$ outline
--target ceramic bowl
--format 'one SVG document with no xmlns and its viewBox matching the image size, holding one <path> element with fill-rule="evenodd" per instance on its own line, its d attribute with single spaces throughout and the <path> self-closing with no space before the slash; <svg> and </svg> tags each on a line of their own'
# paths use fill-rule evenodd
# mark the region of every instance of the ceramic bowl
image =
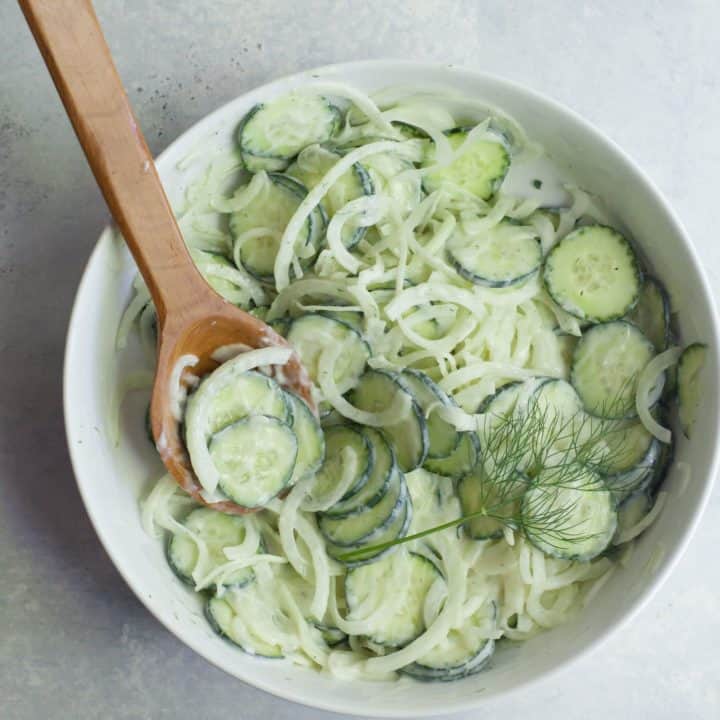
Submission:
<svg viewBox="0 0 720 720">
<path fill-rule="evenodd" d="M 449 87 L 471 98 L 480 98 L 509 111 L 546 150 L 567 178 L 603 198 L 636 241 L 669 291 L 685 341 L 703 339 L 711 348 L 696 433 L 691 440 L 679 438 L 675 459 L 691 467 L 692 481 L 680 484 L 676 464 L 668 479 L 673 499 L 656 523 L 641 537 L 626 567 L 618 570 L 578 619 L 516 647 L 499 649 L 489 670 L 455 683 L 416 683 L 406 678 L 396 683 L 346 682 L 281 661 L 255 659 L 214 635 L 203 617 L 199 598 L 179 583 L 166 563 L 161 542 L 146 535 L 140 524 L 139 501 L 163 470 L 144 435 L 142 418 L 146 399 L 133 398 L 123 406 L 119 439 L 117 443 L 112 399 L 130 370 L 117 356 L 114 345 L 117 323 L 129 298 L 134 266 L 127 252 L 108 228 L 100 238 L 80 282 L 67 338 L 64 397 L 67 435 L 76 477 L 88 513 L 107 552 L 131 588 L 159 621 L 197 653 L 242 681 L 286 699 L 314 707 L 364 716 L 415 717 L 477 708 L 491 698 L 512 693 L 567 666 L 613 634 L 615 643 L 623 643 L 622 628 L 667 578 L 690 539 L 708 497 L 718 461 L 718 324 L 707 280 L 692 245 L 670 206 L 644 174 L 622 151 L 585 120 L 546 97 L 499 78 L 446 66 L 396 61 L 374 61 L 338 65 L 300 73 L 252 90 L 206 117 L 171 144 L 156 163 L 171 200 L 176 203 L 203 163 L 191 162 L 187 171 L 177 165 L 191 154 L 203 157 L 231 146 L 237 123 L 252 105 L 319 79 L 347 82 L 369 92 L 388 86 Z"/>
</svg>

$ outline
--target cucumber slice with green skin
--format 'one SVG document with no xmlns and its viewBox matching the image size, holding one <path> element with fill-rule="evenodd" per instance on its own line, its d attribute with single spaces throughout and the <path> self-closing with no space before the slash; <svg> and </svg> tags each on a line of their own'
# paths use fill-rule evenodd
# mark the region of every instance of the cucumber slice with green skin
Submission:
<svg viewBox="0 0 720 720">
<path fill-rule="evenodd" d="M 348 608 L 348 620 L 364 619 L 357 614 L 364 608 L 376 606 L 388 594 L 403 593 L 402 601 L 395 603 L 395 613 L 384 614 L 368 624 L 368 638 L 372 643 L 390 648 L 403 647 L 420 635 L 425 629 L 424 618 L 424 605 L 426 596 L 431 587 L 441 576 L 437 568 L 430 560 L 418 554 L 403 551 L 366 565 L 349 570 L 345 578 L 345 596 Z"/>
<path fill-rule="evenodd" d="M 424 189 L 428 194 L 442 188 L 451 191 L 454 186 L 471 193 L 484 200 L 491 198 L 501 185 L 510 167 L 510 154 L 499 137 L 498 143 L 484 139 L 476 141 L 448 166 L 425 175 L 423 182 Z M 445 132 L 453 150 L 459 148 L 465 141 L 472 128 L 456 128 Z"/>
<path fill-rule="evenodd" d="M 605 476 L 613 476 L 628 472 L 640 464 L 647 455 L 654 438 L 639 421 L 602 421 L 602 435 L 591 452 L 591 457 L 587 460 L 594 470 Z"/>
<path fill-rule="evenodd" d="M 339 127 L 342 119 L 340 111 L 324 97 L 301 94 L 290 94 L 270 102 L 254 106 L 243 119 L 238 130 L 238 141 L 245 166 L 250 172 L 283 170 L 300 151 L 309 145 L 328 141 Z"/>
<path fill-rule="evenodd" d="M 487 397 L 480 403 L 477 413 L 486 414 L 490 418 L 503 419 L 513 412 L 525 412 L 529 403 L 539 387 L 551 378 L 539 377 L 541 378 L 533 378 L 523 381 L 511 381 L 499 387 L 495 392 Z"/>
<path fill-rule="evenodd" d="M 197 390 L 190 395 L 185 409 L 184 426 L 184 439 L 192 465 L 202 486 L 215 488 L 218 481 L 217 475 L 218 469 L 214 467 L 208 446 L 211 437 L 242 419 L 252 415 L 275 417 L 281 424 L 291 426 L 293 421 L 292 408 L 285 391 L 272 379 L 256 371 L 238 372 L 236 364 L 230 362 L 222 365 L 202 380 Z"/>
<path fill-rule="evenodd" d="M 574 387 L 568 382 L 562 379 L 553 378 L 542 381 L 530 398 L 529 409 L 534 421 L 540 424 L 536 431 L 531 432 L 533 450 L 536 457 L 541 457 L 551 444 L 555 450 L 569 451 L 576 442 L 588 419 L 581 400 Z"/>
<path fill-rule="evenodd" d="M 338 320 L 348 325 L 358 332 L 362 334 L 364 327 L 364 315 L 361 311 L 345 310 L 339 308 L 336 310 L 325 310 L 319 311 L 319 314 Z"/>
<path fill-rule="evenodd" d="M 477 434 L 473 432 L 462 432 L 456 449 L 447 457 L 438 459 L 426 458 L 423 467 L 430 472 L 455 479 L 459 478 L 469 472 L 476 466 L 480 451 L 480 446 Z"/>
<path fill-rule="evenodd" d="M 225 547 L 238 546 L 244 541 L 246 533 L 246 518 L 241 516 L 232 516 L 206 508 L 198 508 L 189 513 L 182 523 L 188 530 L 197 535 L 205 542 L 208 552 L 209 564 L 205 569 L 208 573 L 228 561 L 223 551 Z M 167 558 L 171 568 L 181 580 L 191 586 L 195 585 L 192 575 L 199 558 L 198 548 L 194 540 L 180 532 L 172 535 L 167 545 Z M 252 581 L 254 577 L 253 568 L 247 567 L 235 571 L 221 582 L 222 587 L 240 587 Z"/>
<path fill-rule="evenodd" d="M 656 466 L 662 455 L 661 443 L 654 437 L 644 457 L 632 469 L 613 475 L 602 476 L 606 486 L 611 492 L 615 501 L 618 505 L 631 495 L 650 486 L 655 475 Z"/>
<path fill-rule="evenodd" d="M 675 442 L 673 438 L 669 444 L 661 443 L 659 456 L 655 465 L 654 471 L 647 487 L 647 492 L 653 495 L 655 495 L 664 482 L 668 472 L 673 463 L 675 450 Z"/>
<path fill-rule="evenodd" d="M 654 499 L 648 492 L 641 490 L 626 498 L 618 507 L 618 520 L 616 532 L 614 538 L 615 543 L 621 537 L 623 533 L 636 525 L 650 512 L 654 504 Z"/>
<path fill-rule="evenodd" d="M 583 320 L 594 322 L 605 322 L 621 318 L 634 308 L 640 295 L 642 276 L 636 255 L 630 243 L 619 233 L 613 229 L 602 225 L 593 225 L 579 228 L 568 234 L 553 247 L 545 259 L 543 277 L 546 289 L 554 301 L 567 312 Z"/>
<path fill-rule="evenodd" d="M 347 447 L 353 451 L 355 467 L 355 478 L 343 498 L 350 497 L 364 486 L 375 464 L 374 448 L 359 428 L 347 425 L 333 425 L 325 430 L 325 457 L 323 463 L 317 472 L 312 491 L 313 497 L 318 500 L 329 496 L 345 473 L 345 459 L 347 455 L 344 451 Z"/>
<path fill-rule="evenodd" d="M 147 440 L 154 448 L 155 444 L 155 440 L 154 435 L 152 430 L 151 413 L 151 406 L 149 402 L 145 411 L 144 422 L 144 427 Z"/>
<path fill-rule="evenodd" d="M 208 449 L 210 457 L 219 474 L 218 486 L 227 497 L 240 506 L 247 508 L 263 507 L 289 484 L 292 477 L 298 451 L 298 439 L 290 426 L 274 417 L 262 415 L 251 415 L 240 420 L 212 436 Z"/>
<path fill-rule="evenodd" d="M 520 502 L 528 485 L 527 479 L 520 475 L 511 482 L 507 480 L 495 481 L 480 468 L 462 477 L 457 483 L 456 492 L 460 503 L 462 514 L 466 515 L 484 510 L 489 514 L 471 519 L 463 524 L 464 533 L 473 539 L 482 540 L 502 537 L 505 527 L 517 527 L 517 518 Z"/>
<path fill-rule="evenodd" d="M 191 256 L 196 266 L 210 286 L 227 301 L 242 307 L 247 306 L 250 298 L 246 289 L 227 279 L 227 275 L 238 272 L 234 265 L 222 255 L 201 250 L 191 249 Z"/>
<path fill-rule="evenodd" d="M 346 518 L 373 508 L 385 497 L 390 487 L 390 481 L 397 468 L 394 452 L 382 433 L 372 428 L 364 427 L 361 432 L 372 446 L 374 451 L 374 464 L 366 483 L 355 493 L 337 503 L 323 513 L 326 518 Z"/>
<path fill-rule="evenodd" d="M 485 416 L 477 434 L 481 448 L 480 461 L 484 464 L 486 472 L 495 473 L 494 464 L 508 452 L 516 453 L 518 449 L 517 434 L 523 431 L 522 421 L 536 396 L 537 389 L 547 382 L 548 378 L 533 378 L 525 381 L 514 381 L 500 387 L 496 392 L 481 403 L 478 412 Z M 524 443 L 526 454 L 515 459 L 516 470 L 523 470 L 532 463 L 534 447 L 529 443 Z M 516 446 L 511 450 L 510 445 Z"/>
<path fill-rule="evenodd" d="M 504 220 L 480 235 L 472 235 L 457 228 L 446 244 L 448 258 L 460 276 L 475 284 L 493 288 L 503 288 L 513 286 L 524 282 L 537 273 L 542 263 L 542 247 L 534 229 Z"/>
<path fill-rule="evenodd" d="M 269 306 L 262 306 L 258 307 L 255 307 L 248 310 L 248 313 L 264 321 L 266 320 L 269 310 Z"/>
<path fill-rule="evenodd" d="M 593 326 L 584 333 L 574 352 L 571 373 L 571 381 L 583 402 L 586 411 L 595 416 L 611 419 L 636 417 L 635 399 L 638 376 L 655 354 L 654 346 L 637 327 L 625 321 L 614 321 Z"/>
<path fill-rule="evenodd" d="M 401 372 L 399 378 L 404 387 L 412 394 L 423 412 L 427 425 L 429 443 L 426 458 L 435 459 L 445 458 L 456 449 L 460 440 L 460 435 L 453 425 L 442 419 L 437 410 L 440 406 L 447 407 L 456 407 L 454 401 L 431 380 L 428 375 L 418 370 L 406 369 Z"/>
<path fill-rule="evenodd" d="M 680 423 L 684 434 L 689 438 L 696 418 L 698 408 L 700 403 L 702 386 L 701 381 L 702 370 L 705 364 L 707 352 L 707 345 L 700 343 L 694 343 L 685 348 L 678 361 L 677 370 L 677 379 Z"/>
<path fill-rule="evenodd" d="M 395 120 L 396 121 L 390 121 L 394 128 L 400 132 L 400 134 L 404 140 L 424 140 L 431 141 L 430 136 L 423 130 L 409 123 Z"/>
<path fill-rule="evenodd" d="M 617 524 L 617 515 L 612 494 L 606 488 L 600 476 L 587 468 L 578 465 L 572 468 L 566 466 L 559 470 L 542 470 L 535 479 L 534 484 L 524 495 L 521 506 L 522 529 L 530 542 L 547 555 L 558 558 L 584 562 L 592 559 L 604 551 L 614 535 Z"/>
<path fill-rule="evenodd" d="M 400 672 L 422 681 L 454 681 L 477 673 L 486 667 L 494 652 L 495 642 L 492 637 L 488 637 L 493 631 L 497 613 L 495 603 L 491 603 L 482 606 L 469 617 L 465 619 L 460 627 L 451 629 L 444 640 L 415 662 L 401 669 Z"/>
<path fill-rule="evenodd" d="M 258 623 L 263 624 L 267 622 L 269 617 L 275 620 L 268 605 L 264 594 L 260 593 L 256 583 L 251 583 L 237 590 L 233 589 L 221 597 L 214 596 L 209 599 L 205 607 L 205 615 L 212 629 L 221 637 L 229 641 L 251 655 L 275 659 L 284 657 L 280 645 L 270 644 L 253 634 L 253 626 Z M 242 607 L 242 612 L 238 613 L 236 607 Z"/>
<path fill-rule="evenodd" d="M 293 421 L 292 408 L 286 393 L 274 380 L 257 371 L 248 371 L 240 374 L 224 371 L 222 366 L 203 379 L 195 392 L 190 395 L 186 406 L 185 423 L 189 444 L 194 435 L 209 437 L 226 427 L 251 414 L 258 414 L 275 417 L 282 422 L 291 425 Z M 201 416 L 206 416 L 206 427 L 199 427 Z M 191 461 L 194 450 L 189 446 Z"/>
<path fill-rule="evenodd" d="M 284 337 L 287 337 L 291 323 L 291 319 L 288 317 L 283 317 L 268 322 L 269 325 L 279 334 Z"/>
<path fill-rule="evenodd" d="M 347 635 L 342 631 L 337 628 L 321 623 L 314 623 L 315 627 L 321 632 L 324 641 L 329 647 L 333 647 L 342 643 L 347 639 Z"/>
<path fill-rule="evenodd" d="M 403 505 L 401 511 L 389 526 L 382 531 L 377 537 L 373 537 L 372 543 L 361 544 L 351 550 L 362 550 L 363 545 L 367 545 L 367 552 L 355 554 L 352 560 L 344 559 L 345 555 L 352 549 L 347 547 L 326 543 L 326 549 L 329 556 L 339 561 L 349 568 L 359 567 L 376 561 L 383 557 L 389 556 L 398 550 L 398 545 L 380 549 L 372 549 L 387 543 L 392 542 L 407 535 L 412 521 L 413 510 L 409 492 L 405 491 Z"/>
<path fill-rule="evenodd" d="M 422 182 L 418 172 L 407 172 L 415 169 L 413 164 L 396 154 L 388 152 L 374 155 L 365 159 L 364 164 L 377 191 L 391 198 L 401 216 L 407 216 L 422 200 L 423 195 Z"/>
<path fill-rule="evenodd" d="M 391 477 L 388 490 L 383 498 L 374 506 L 363 511 L 346 517 L 338 518 L 321 515 L 318 520 L 318 527 L 326 539 L 335 546 L 340 546 L 349 548 L 364 544 L 369 545 L 373 544 L 375 538 L 382 535 L 386 530 L 404 510 L 404 495 L 406 491 L 404 477 L 397 469 Z"/>
<path fill-rule="evenodd" d="M 303 399 L 291 392 L 286 391 L 292 410 L 292 428 L 297 438 L 298 444 L 298 450 L 292 480 L 293 484 L 299 480 L 317 471 L 323 462 L 325 455 L 325 438 L 319 422 Z"/>
<path fill-rule="evenodd" d="M 665 289 L 656 279 L 646 276 L 642 286 L 637 304 L 627 316 L 627 320 L 638 326 L 645 335 L 653 344 L 658 353 L 663 351 L 669 346 L 670 338 L 670 314 L 671 310 L 669 298 Z"/>
<path fill-rule="evenodd" d="M 273 173 L 268 175 L 270 181 L 250 204 L 241 210 L 233 213 L 229 217 L 228 226 L 233 239 L 234 255 L 248 272 L 262 281 L 270 283 L 273 279 L 274 264 L 282 235 L 287 225 L 307 193 L 307 189 L 295 179 Z M 319 222 L 324 233 L 324 216 L 318 211 L 309 215 L 298 234 L 295 250 L 301 266 L 307 267 L 314 258 L 318 249 L 313 243 L 319 231 L 317 226 Z"/>
<path fill-rule="evenodd" d="M 405 390 L 397 374 L 383 370 L 368 370 L 362 376 L 352 392 L 352 403 L 360 409 L 372 412 L 383 412 L 394 405 L 397 394 L 406 396 L 406 411 L 400 415 L 396 421 L 380 428 L 393 446 L 400 469 L 404 472 L 408 472 L 422 465 L 426 457 L 429 444 L 427 425 L 421 409 L 411 394 Z"/>
<path fill-rule="evenodd" d="M 288 340 L 296 349 L 312 380 L 317 383 L 320 356 L 327 348 L 342 345 L 343 349 L 335 363 L 334 379 L 340 391 L 345 392 L 356 383 L 371 354 L 370 346 L 363 338 L 361 332 L 345 321 L 325 313 L 309 313 L 293 320 L 287 335 Z"/>
<path fill-rule="evenodd" d="M 345 393 L 356 384 L 371 354 L 370 347 L 357 330 L 339 319 L 320 314 L 313 313 L 301 316 L 293 321 L 287 334 L 287 340 L 295 349 L 311 380 L 317 385 L 319 376 L 319 364 L 322 353 L 328 349 L 338 347 L 342 348 L 335 361 L 333 373 L 333 378 L 341 394 Z"/>
<path fill-rule="evenodd" d="M 330 219 L 349 202 L 366 195 L 374 194 L 373 182 L 364 164 L 356 163 L 333 184 L 323 198 L 323 206 Z M 305 149 L 294 163 L 287 169 L 286 174 L 298 180 L 309 189 L 314 188 L 342 156 L 338 153 L 313 144 Z M 354 227 L 349 221 L 343 228 L 341 237 L 346 248 L 351 249 L 362 239 L 367 231 L 367 227 Z"/>
<path fill-rule="evenodd" d="M 406 318 L 408 325 L 419 335 L 428 340 L 439 340 L 448 333 L 457 321 L 458 311 L 457 306 L 433 304 L 429 303 L 419 307 Z"/>
</svg>

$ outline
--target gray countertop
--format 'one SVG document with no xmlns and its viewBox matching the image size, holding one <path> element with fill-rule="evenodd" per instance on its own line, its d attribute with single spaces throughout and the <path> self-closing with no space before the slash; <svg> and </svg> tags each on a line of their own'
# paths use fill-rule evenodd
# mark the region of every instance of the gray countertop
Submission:
<svg viewBox="0 0 720 720">
<path fill-rule="evenodd" d="M 2 348 L 0 423 L 0 716 L 6 720 L 172 718 L 330 718 L 330 714 L 296 707 L 240 683 L 206 663 L 167 632 L 139 603 L 114 569 L 94 535 L 77 492 L 65 446 L 61 401 L 61 369 L 64 337 L 73 296 L 86 260 L 108 214 L 16 4 L 5 1 L 0 7 L 3 50 L 0 66 L 0 344 Z M 479 1 L 279 0 L 275 2 L 98 0 L 97 11 L 153 152 L 158 152 L 184 129 L 227 100 L 277 76 L 330 62 L 388 56 L 454 63 L 503 75 L 554 97 L 592 120 L 643 166 L 677 209 L 712 276 L 720 273 L 717 215 L 720 111 L 720 4 L 713 0 L 607 2 L 487 0 Z M 720 595 L 720 499 L 716 492 L 698 533 L 669 582 L 627 630 L 568 671 L 512 699 L 490 703 L 488 713 L 503 720 L 557 718 L 599 720 L 607 717 L 661 720 L 720 717 L 720 614 L 717 608 Z"/>
</svg>

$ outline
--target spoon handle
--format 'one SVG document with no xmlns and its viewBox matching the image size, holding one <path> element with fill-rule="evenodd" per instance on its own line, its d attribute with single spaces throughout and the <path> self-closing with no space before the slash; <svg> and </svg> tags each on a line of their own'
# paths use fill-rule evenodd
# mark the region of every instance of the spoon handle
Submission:
<svg viewBox="0 0 720 720">
<path fill-rule="evenodd" d="M 95 14 L 90 0 L 18 0 L 45 61 L 96 179 L 153 298 L 161 326 L 169 313 L 183 315 L 191 313 L 201 297 L 213 294 L 193 264 L 156 171 L 152 157 L 136 120 Z"/>
</svg>

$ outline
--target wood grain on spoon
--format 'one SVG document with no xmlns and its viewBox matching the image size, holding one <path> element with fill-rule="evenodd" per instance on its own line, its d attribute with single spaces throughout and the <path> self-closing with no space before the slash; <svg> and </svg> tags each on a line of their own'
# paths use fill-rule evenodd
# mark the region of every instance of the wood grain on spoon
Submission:
<svg viewBox="0 0 720 720">
<path fill-rule="evenodd" d="M 151 405 L 152 431 L 164 464 L 184 490 L 202 503 L 200 483 L 194 473 L 180 436 L 178 423 L 171 411 L 171 373 L 179 357 L 195 354 L 200 360 L 192 371 L 203 375 L 217 365 L 210 355 L 221 346 L 239 343 L 255 348 L 288 343 L 265 323 L 224 300 L 210 288 L 193 264 L 161 184 L 150 152 L 135 118 L 89 0 L 20 0 L 20 5 L 34 35 L 98 183 L 152 296 L 158 319 L 158 356 Z M 283 383 L 312 405 L 308 376 L 294 353 L 282 373 Z M 228 501 L 210 505 L 227 513 L 242 513 L 248 510 Z"/>
</svg>

